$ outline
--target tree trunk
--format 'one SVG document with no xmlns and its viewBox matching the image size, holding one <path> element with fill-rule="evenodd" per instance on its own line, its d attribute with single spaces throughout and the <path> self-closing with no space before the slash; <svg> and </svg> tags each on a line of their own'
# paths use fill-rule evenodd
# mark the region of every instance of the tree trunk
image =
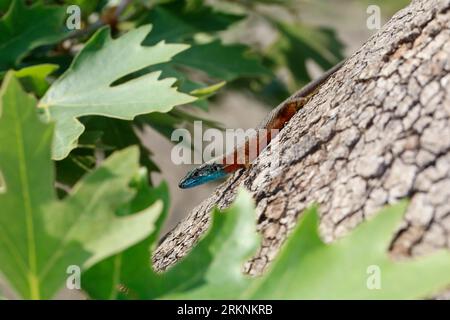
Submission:
<svg viewBox="0 0 450 320">
<path fill-rule="evenodd" d="M 229 207 L 239 186 L 243 184 L 253 195 L 257 206 L 258 229 L 262 235 L 262 246 L 255 256 L 245 265 L 245 271 L 251 274 L 260 274 L 274 257 L 304 209 L 314 202 L 320 205 L 321 222 L 320 231 L 325 241 L 331 241 L 343 235 L 376 212 L 384 205 L 394 203 L 405 197 L 411 200 L 403 225 L 393 239 L 391 251 L 394 256 L 416 256 L 441 248 L 450 247 L 450 0 L 415 0 L 406 8 L 400 11 L 349 60 L 291 120 L 249 170 L 238 172 L 220 187 L 171 232 L 157 249 L 153 257 L 156 270 L 164 270 L 185 255 L 208 227 L 211 209 L 216 205 L 220 208 Z"/>
</svg>

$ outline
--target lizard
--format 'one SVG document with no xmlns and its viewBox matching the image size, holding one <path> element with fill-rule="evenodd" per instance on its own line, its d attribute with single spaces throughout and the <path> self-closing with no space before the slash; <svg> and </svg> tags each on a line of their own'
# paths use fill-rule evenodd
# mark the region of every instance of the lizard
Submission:
<svg viewBox="0 0 450 320">
<path fill-rule="evenodd" d="M 246 140 L 245 143 L 234 148 L 232 152 L 218 157 L 206 162 L 190 171 L 179 183 L 179 187 L 183 189 L 191 188 L 205 183 L 223 178 L 232 173 L 240 169 L 248 167 L 275 136 L 274 132 L 279 132 L 295 114 L 299 109 L 303 107 L 324 83 L 336 72 L 342 67 L 346 60 L 344 60 L 333 67 L 286 99 L 270 112 L 256 129 L 257 133 L 255 137 Z M 257 146 L 256 154 L 250 155 L 249 149 L 252 139 L 256 140 Z M 239 154 L 243 154 L 245 158 L 239 158 Z"/>
</svg>

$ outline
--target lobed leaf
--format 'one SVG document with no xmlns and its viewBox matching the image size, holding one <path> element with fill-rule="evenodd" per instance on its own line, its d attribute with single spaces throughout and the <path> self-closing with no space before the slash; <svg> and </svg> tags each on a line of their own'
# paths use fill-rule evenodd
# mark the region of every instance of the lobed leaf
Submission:
<svg viewBox="0 0 450 320">
<path fill-rule="evenodd" d="M 151 253 L 148 242 L 139 254 L 129 255 L 124 266 L 130 270 L 126 273 L 122 273 L 121 282 L 126 289 L 121 298 L 198 299 L 411 299 L 428 297 L 450 284 L 450 252 L 442 250 L 428 256 L 402 261 L 393 261 L 388 255 L 388 249 L 392 236 L 403 216 L 407 203 L 403 202 L 384 209 L 374 218 L 363 223 L 345 237 L 331 244 L 324 243 L 318 233 L 318 224 L 319 220 L 316 206 L 306 210 L 298 224 L 265 274 L 256 278 L 251 278 L 241 272 L 243 262 L 254 254 L 259 241 L 255 226 L 254 208 L 249 194 L 241 190 L 234 205 L 221 213 L 214 211 L 212 226 L 205 236 L 184 259 L 164 273 L 157 274 L 143 262 L 150 260 Z M 375 282 L 375 287 L 372 282 L 373 277 L 380 277 Z"/>
<path fill-rule="evenodd" d="M 50 158 L 50 147 L 53 134 L 53 125 L 42 123 L 37 117 L 35 99 L 23 91 L 11 71 L 6 75 L 0 94 L 0 138 L 2 145 L 0 152 L 0 171 L 3 179 L 0 197 L 0 271 L 21 297 L 29 299 L 51 298 L 62 286 L 67 276 L 66 269 L 72 265 L 79 266 L 83 270 L 111 255 L 115 254 L 140 241 L 153 231 L 155 222 L 161 210 L 161 204 L 158 203 L 133 215 L 121 217 L 115 215 L 115 210 L 131 199 L 133 193 L 127 185 L 138 170 L 138 153 L 136 148 L 130 148 L 115 154 L 107 159 L 102 165 L 79 181 L 65 199 L 60 202 L 56 197 L 54 189 L 53 167 Z"/>
<path fill-rule="evenodd" d="M 122 285 L 115 288 L 116 293 L 112 294 L 106 290 L 100 290 L 95 286 L 111 288 L 109 284 L 112 276 L 111 262 L 108 264 L 103 262 L 93 268 L 97 276 L 93 276 L 91 269 L 87 273 L 90 277 L 84 279 L 84 287 L 92 297 L 104 299 L 116 295 L 123 299 L 188 298 L 188 299 L 233 297 L 241 290 L 248 285 L 249 278 L 241 273 L 241 265 L 256 249 L 259 242 L 259 237 L 255 229 L 254 218 L 252 210 L 252 198 L 247 194 L 240 194 L 233 207 L 222 212 L 215 210 L 213 224 L 211 229 L 187 257 L 166 272 L 162 273 L 155 273 L 149 264 L 157 233 L 123 253 L 119 276 L 116 282 Z M 120 287 L 124 288 L 123 292 L 119 293 Z"/>
<path fill-rule="evenodd" d="M 100 29 L 88 42 L 77 56 L 69 68 L 49 89 L 39 103 L 39 107 L 43 109 L 49 119 L 56 122 L 55 137 L 53 145 L 53 158 L 58 160 L 66 157 L 71 150 L 77 146 L 77 140 L 84 130 L 84 126 L 77 119 L 82 116 L 93 115 L 98 115 L 121 119 L 131 120 L 138 115 L 153 112 L 168 112 L 174 105 L 185 104 L 196 99 L 180 92 L 172 87 L 176 79 L 167 79 L 159 80 L 160 72 L 155 72 L 115 85 L 113 84 L 122 78 L 148 66 L 168 61 L 176 54 L 186 49 L 187 45 L 159 43 L 155 46 L 143 47 L 141 43 L 152 28 L 147 25 L 131 31 L 117 39 L 113 40 L 110 36 L 107 28 Z"/>
</svg>

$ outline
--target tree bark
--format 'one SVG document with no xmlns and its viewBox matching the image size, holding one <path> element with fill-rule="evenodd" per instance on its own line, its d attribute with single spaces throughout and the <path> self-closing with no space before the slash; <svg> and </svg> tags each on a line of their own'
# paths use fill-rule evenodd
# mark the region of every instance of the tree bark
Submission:
<svg viewBox="0 0 450 320">
<path fill-rule="evenodd" d="M 185 256 L 207 228 L 210 220 L 210 212 L 213 207 L 225 208 L 230 205 L 239 186 L 243 185 L 252 193 L 256 203 L 258 229 L 262 236 L 262 246 L 253 258 L 246 263 L 244 270 L 250 274 L 260 274 L 275 256 L 304 209 L 314 202 L 319 204 L 321 217 L 320 231 L 325 241 L 331 241 L 343 235 L 384 206 L 408 197 L 411 201 L 402 225 L 393 239 L 391 253 L 397 257 L 423 255 L 439 248 L 450 248 L 450 0 L 415 0 L 406 8 L 400 11 L 349 60 L 291 120 L 249 170 L 239 172 L 218 188 L 215 193 L 193 210 L 166 238 L 156 250 L 153 259 L 156 270 L 163 270 Z"/>
</svg>

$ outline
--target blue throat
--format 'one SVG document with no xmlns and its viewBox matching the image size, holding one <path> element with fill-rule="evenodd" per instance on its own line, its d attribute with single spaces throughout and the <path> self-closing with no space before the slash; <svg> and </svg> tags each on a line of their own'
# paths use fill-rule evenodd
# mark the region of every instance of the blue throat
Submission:
<svg viewBox="0 0 450 320">
<path fill-rule="evenodd" d="M 179 187 L 183 189 L 192 188 L 206 183 L 212 181 L 220 179 L 228 175 L 223 169 L 221 165 L 208 166 L 201 166 L 190 171 L 179 183 Z"/>
</svg>

